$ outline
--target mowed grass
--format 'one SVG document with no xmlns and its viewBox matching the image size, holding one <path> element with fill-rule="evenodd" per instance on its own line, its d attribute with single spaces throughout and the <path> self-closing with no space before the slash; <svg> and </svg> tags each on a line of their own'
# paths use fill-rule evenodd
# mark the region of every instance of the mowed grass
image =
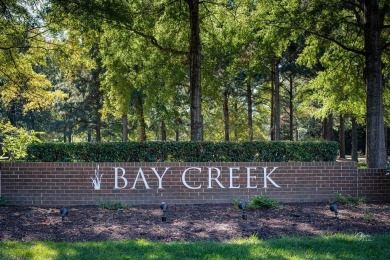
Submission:
<svg viewBox="0 0 390 260">
<path fill-rule="evenodd" d="M 254 238 L 243 239 L 226 242 L 173 242 L 167 243 L 142 240 L 122 241 L 87 242 L 54 242 L 44 241 L 28 242 L 0 241 L 0 259 L 126 259 L 279 259 L 386 259 L 390 259 L 390 235 L 379 235 L 369 236 L 361 234 L 351 235 L 339 235 L 312 237 L 297 237 L 266 240 L 261 240 Z"/>
</svg>

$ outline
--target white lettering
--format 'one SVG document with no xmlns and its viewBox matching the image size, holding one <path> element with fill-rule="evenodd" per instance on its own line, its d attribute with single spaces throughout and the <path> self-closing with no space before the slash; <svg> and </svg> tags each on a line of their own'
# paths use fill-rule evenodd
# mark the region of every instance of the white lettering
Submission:
<svg viewBox="0 0 390 260">
<path fill-rule="evenodd" d="M 240 188 L 240 185 L 236 186 L 233 186 L 233 179 L 239 179 L 239 175 L 233 176 L 233 170 L 238 170 L 241 168 L 237 167 L 229 167 L 230 180 L 230 184 L 229 188 Z"/>
<path fill-rule="evenodd" d="M 197 171 L 201 172 L 201 168 L 193 167 L 189 168 L 188 168 L 183 172 L 182 177 L 182 181 L 185 186 L 190 189 L 200 189 L 201 187 L 201 185 L 200 185 L 197 187 L 193 187 L 189 185 L 188 184 L 185 179 L 186 175 L 186 173 L 190 170 L 199 170 Z"/>
<path fill-rule="evenodd" d="M 124 177 L 125 173 L 125 169 L 120 167 L 114 167 L 115 171 L 115 184 L 114 189 L 122 189 L 126 187 L 128 183 L 127 179 Z M 124 185 L 121 187 L 118 186 L 118 177 L 122 179 L 124 181 Z M 122 175 L 120 176 L 118 176 L 118 170 L 119 168 L 122 172 Z"/>
<path fill-rule="evenodd" d="M 247 186 L 248 190 L 250 188 L 257 188 L 257 185 L 253 186 L 251 186 L 251 179 L 252 179 L 256 180 L 256 176 L 251 176 L 251 170 L 256 170 L 256 167 L 246 167 L 247 171 Z"/>
<path fill-rule="evenodd" d="M 206 188 L 212 188 L 212 180 L 214 180 L 221 188 L 225 188 L 222 184 L 218 179 L 220 177 L 221 173 L 220 169 L 218 168 L 212 167 L 208 167 L 208 172 L 209 176 L 208 183 L 208 187 Z M 214 178 L 212 178 L 212 171 L 213 169 L 217 171 L 217 176 Z"/>
<path fill-rule="evenodd" d="M 268 175 L 267 172 L 267 168 L 269 167 L 262 167 L 264 170 L 264 188 L 268 188 L 267 184 L 267 180 L 269 180 L 275 187 L 280 188 L 279 184 L 278 186 L 269 176 L 279 167 L 274 167 L 269 173 Z"/>
<path fill-rule="evenodd" d="M 170 167 L 166 167 L 164 172 L 161 176 L 161 178 L 157 171 L 155 167 L 151 167 L 151 168 L 157 177 L 159 182 L 158 189 L 163 189 L 162 186 L 162 179 L 167 171 Z"/>
<path fill-rule="evenodd" d="M 144 175 L 144 174 L 141 167 L 140 169 L 139 167 L 139 170 L 133 185 L 131 189 L 135 189 L 136 184 L 138 180 L 138 179 L 140 175 L 145 185 L 146 189 L 150 189 L 150 187 L 149 187 Z"/>
</svg>

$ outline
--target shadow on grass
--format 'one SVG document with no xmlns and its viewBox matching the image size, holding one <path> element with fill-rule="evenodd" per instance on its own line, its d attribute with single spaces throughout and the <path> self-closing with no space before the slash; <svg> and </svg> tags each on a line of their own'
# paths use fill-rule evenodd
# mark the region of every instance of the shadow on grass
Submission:
<svg viewBox="0 0 390 260">
<path fill-rule="evenodd" d="M 0 242 L 0 259 L 390 259 L 390 250 L 388 246 L 390 242 L 390 235 L 381 235 L 369 236 L 361 234 L 353 235 L 337 235 L 318 237 L 298 237 L 267 240 L 259 240 L 254 237 L 246 239 L 224 242 L 177 242 L 165 243 L 142 240 L 91 242 L 76 242 L 72 243 L 64 242 L 18 242 L 10 241 Z"/>
</svg>

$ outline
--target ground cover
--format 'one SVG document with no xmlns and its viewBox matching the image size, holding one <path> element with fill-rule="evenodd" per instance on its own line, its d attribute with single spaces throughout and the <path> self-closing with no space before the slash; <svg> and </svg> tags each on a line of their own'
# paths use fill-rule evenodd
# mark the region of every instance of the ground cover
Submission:
<svg viewBox="0 0 390 260">
<path fill-rule="evenodd" d="M 13 241 L 0 241 L 0 259 L 43 259 L 47 260 L 62 259 L 108 259 L 112 260 L 119 259 L 232 259 L 312 259 L 320 260 L 325 259 L 359 259 L 363 260 L 370 259 L 390 259 L 390 250 L 388 246 L 390 242 L 390 235 L 367 235 L 359 234 L 343 235 L 336 235 L 309 237 L 293 237 L 265 240 L 260 240 L 254 237 L 226 242 L 205 241 L 195 242 L 154 242 L 143 240 L 107 241 L 93 242 L 68 242 L 34 241 L 27 242 Z"/>
<path fill-rule="evenodd" d="M 271 209 L 248 210 L 246 220 L 242 220 L 242 212 L 233 204 L 179 205 L 169 205 L 166 222 L 162 222 L 162 212 L 158 204 L 154 206 L 136 206 L 119 210 L 106 209 L 99 206 L 85 206 L 69 207 L 69 213 L 62 222 L 60 214 L 60 208 L 48 207 L 28 207 L 4 206 L 0 207 L 0 241 L 65 241 L 69 242 L 78 241 L 88 241 L 127 240 L 144 239 L 148 241 L 170 242 L 175 241 L 227 241 L 240 238 L 255 237 L 262 239 L 268 239 L 295 236 L 321 236 L 341 233 L 370 235 L 377 234 L 390 234 L 390 203 L 370 203 L 354 205 L 338 205 L 340 217 L 336 219 L 334 212 L 329 211 L 329 203 L 303 203 L 283 204 Z"/>
</svg>

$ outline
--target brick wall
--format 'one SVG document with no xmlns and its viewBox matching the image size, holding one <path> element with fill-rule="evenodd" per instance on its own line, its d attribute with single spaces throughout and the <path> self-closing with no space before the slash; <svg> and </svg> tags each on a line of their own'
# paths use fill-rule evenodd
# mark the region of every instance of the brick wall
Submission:
<svg viewBox="0 0 390 260">
<path fill-rule="evenodd" d="M 357 169 L 354 162 L 330 162 L 244 163 L 8 163 L 2 162 L 0 166 L 0 194 L 16 205 L 51 206 L 93 205 L 103 201 L 120 201 L 131 205 L 160 203 L 165 201 L 171 204 L 229 203 L 235 200 L 247 200 L 256 195 L 267 195 L 280 201 L 287 202 L 317 202 L 333 200 L 335 191 L 344 195 L 365 196 L 374 201 L 390 201 L 390 176 L 385 175 L 384 170 L 376 169 Z M 96 175 L 101 176 L 100 189 L 96 191 L 93 184 L 96 168 L 100 165 Z"/>
</svg>

